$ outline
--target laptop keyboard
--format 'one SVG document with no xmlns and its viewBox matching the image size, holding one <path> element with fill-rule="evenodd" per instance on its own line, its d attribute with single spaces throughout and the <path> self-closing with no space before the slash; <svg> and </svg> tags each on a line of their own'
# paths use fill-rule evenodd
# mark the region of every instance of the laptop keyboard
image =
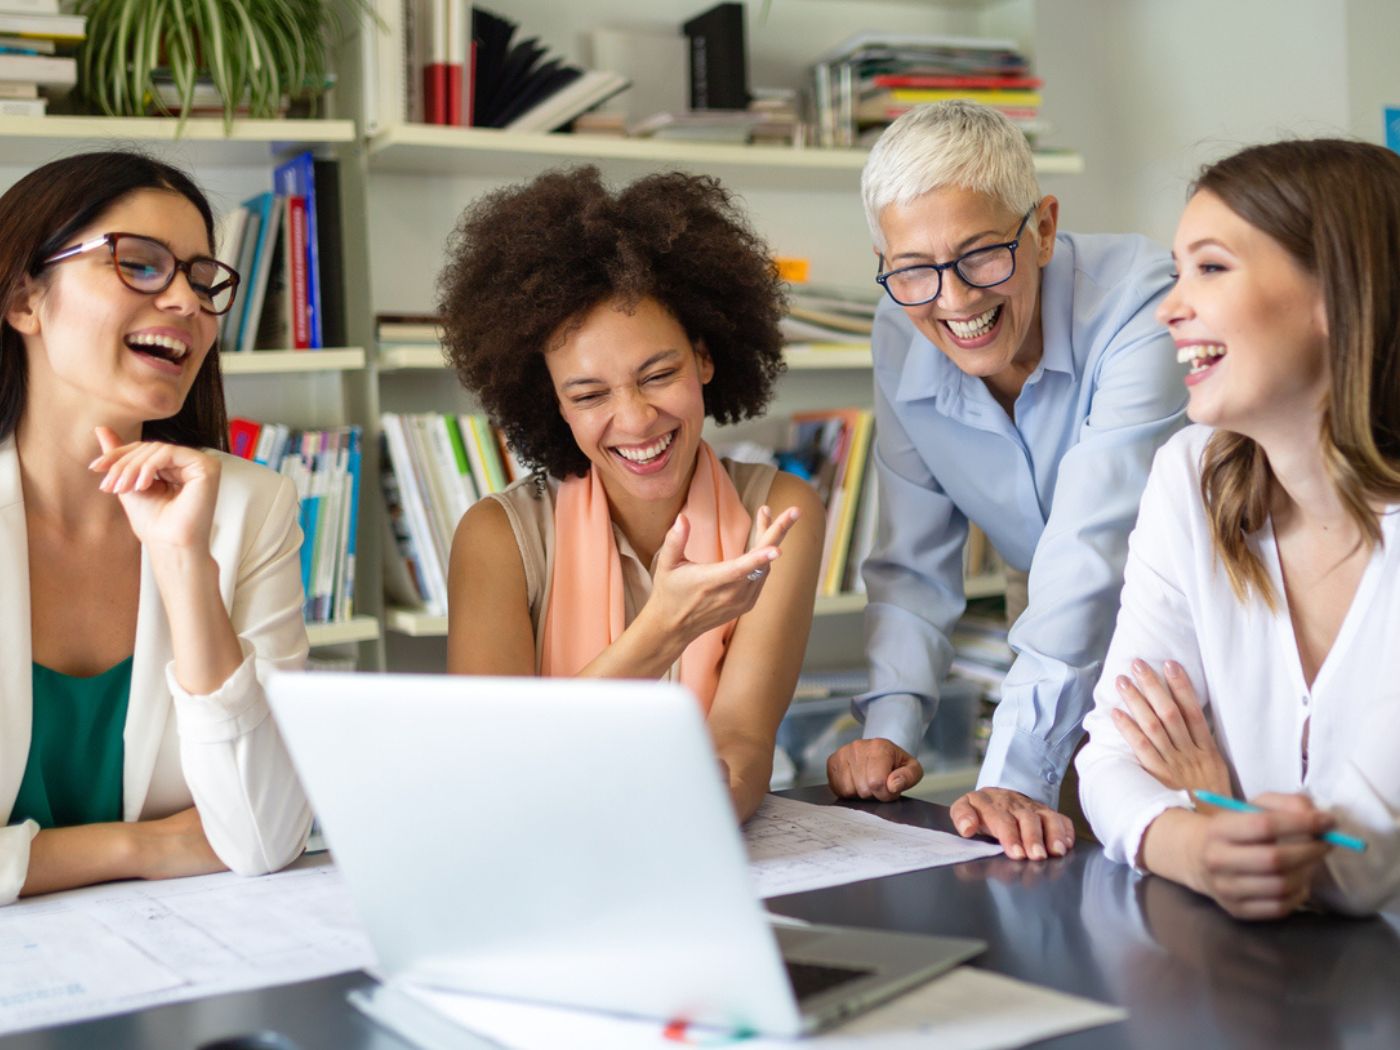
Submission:
<svg viewBox="0 0 1400 1050">
<path fill-rule="evenodd" d="M 796 998 L 799 1002 L 852 981 L 869 975 L 872 970 L 828 966 L 783 960 Z"/>
</svg>

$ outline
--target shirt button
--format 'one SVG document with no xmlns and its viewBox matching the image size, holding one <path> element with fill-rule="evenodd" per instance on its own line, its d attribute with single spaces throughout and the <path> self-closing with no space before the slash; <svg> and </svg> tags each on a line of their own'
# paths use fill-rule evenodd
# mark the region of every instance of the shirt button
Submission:
<svg viewBox="0 0 1400 1050">
<path fill-rule="evenodd" d="M 1058 782 L 1060 778 L 1058 772 L 1052 767 L 1045 767 L 1042 771 L 1042 775 L 1045 782 L 1052 785 Z"/>
<path fill-rule="evenodd" d="M 1309 705 L 1310 699 L 1309 694 L 1306 693 L 1302 695 L 1301 700 L 1302 703 L 1305 707 Z"/>
</svg>

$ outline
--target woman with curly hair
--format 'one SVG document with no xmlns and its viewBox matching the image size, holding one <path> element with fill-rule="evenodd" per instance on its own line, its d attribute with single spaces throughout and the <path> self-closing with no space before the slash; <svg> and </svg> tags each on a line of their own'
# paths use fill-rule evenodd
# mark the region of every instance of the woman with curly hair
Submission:
<svg viewBox="0 0 1400 1050">
<path fill-rule="evenodd" d="M 473 506 L 456 529 L 450 564 L 449 670 L 454 673 L 670 679 L 690 687 L 701 703 L 740 820 L 752 815 L 768 788 L 776 730 L 792 694 L 809 631 L 822 541 L 822 507 L 807 484 L 770 467 L 719 460 L 700 434 L 706 416 L 724 424 L 761 414 L 781 369 L 781 288 L 767 251 L 715 180 L 676 173 L 648 176 L 613 194 L 593 167 L 545 174 L 523 186 L 499 190 L 467 210 L 455 233 L 438 289 L 446 345 L 464 387 L 475 393 L 520 457 L 540 472 Z"/>
<path fill-rule="evenodd" d="M 1091 738 L 1078 759 L 1084 809 L 1110 857 L 1186 885 L 1244 920 L 1282 918 L 1310 900 L 1349 913 L 1400 910 L 1400 646 L 1400 258 L 1400 156 L 1374 144 L 1326 139 L 1254 146 L 1209 166 L 1198 179 L 1176 234 L 1177 284 L 1157 309 L 1190 369 L 1188 414 L 1195 423 L 1163 446 L 1156 457 L 1130 542 L 1120 614 L 1086 728 Z M 1261 811 L 1240 813 L 1192 793 L 1249 798 Z M 1353 841 L 1320 837 L 1334 828 L 1368 844 L 1362 853 L 1333 847 Z"/>
</svg>

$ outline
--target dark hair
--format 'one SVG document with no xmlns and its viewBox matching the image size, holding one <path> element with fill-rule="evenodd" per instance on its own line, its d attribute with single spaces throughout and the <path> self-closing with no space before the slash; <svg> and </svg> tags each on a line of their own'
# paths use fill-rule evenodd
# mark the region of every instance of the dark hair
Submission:
<svg viewBox="0 0 1400 1050">
<path fill-rule="evenodd" d="M 50 162 L 23 177 L 0 197 L 0 314 L 7 313 L 28 279 L 40 277 L 43 260 L 62 248 L 78 232 L 127 195 L 143 189 L 167 190 L 182 195 L 200 212 L 211 247 L 214 240 L 213 213 L 203 193 L 187 175 L 166 163 L 136 152 L 114 151 L 82 154 Z M 143 438 L 190 446 L 227 450 L 227 424 L 217 345 L 206 357 L 180 410 L 171 418 L 149 421 L 143 427 Z M 27 360 L 21 335 L 0 317 L 0 441 L 9 437 L 17 428 L 26 400 Z"/>
<path fill-rule="evenodd" d="M 1370 501 L 1400 501 L 1400 155 L 1372 144 L 1335 138 L 1281 142 L 1252 147 L 1205 168 L 1191 190 L 1216 195 L 1231 211 L 1279 244 L 1320 286 L 1326 311 L 1330 384 L 1319 437 L 1327 470 L 1351 517 L 1371 542 L 1379 545 L 1383 537 Z M 1242 435 L 1218 430 L 1211 438 L 1203 458 L 1201 485 L 1215 545 L 1236 594 L 1242 601 L 1253 587 L 1271 607 L 1275 598 L 1268 573 L 1245 539 L 1266 523 L 1273 475 L 1262 448 Z"/>
<path fill-rule="evenodd" d="M 779 321 L 786 305 L 776 268 L 765 246 L 716 179 L 675 172 L 645 176 L 615 193 L 606 188 L 596 167 L 547 172 L 524 185 L 497 190 L 467 209 L 448 244 L 448 261 L 438 280 L 438 308 L 443 320 L 445 347 L 463 385 L 476 394 L 520 459 L 557 477 L 584 474 L 589 464 L 560 414 L 544 357 L 587 313 L 603 302 L 618 300 L 628 309 L 644 298 L 654 299 L 674 317 L 692 343 L 702 343 L 714 363 L 714 377 L 704 388 L 705 413 L 723 425 L 762 414 L 783 367 Z"/>
</svg>

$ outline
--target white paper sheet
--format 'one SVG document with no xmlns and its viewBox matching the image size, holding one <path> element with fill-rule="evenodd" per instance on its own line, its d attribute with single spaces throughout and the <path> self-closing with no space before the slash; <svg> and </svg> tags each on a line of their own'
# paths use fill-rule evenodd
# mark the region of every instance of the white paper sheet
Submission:
<svg viewBox="0 0 1400 1050">
<path fill-rule="evenodd" d="M 23 901 L 0 909 L 0 1033 L 62 1023 L 237 990 L 316 978 L 372 965 L 373 955 L 339 875 L 325 855 L 306 858 L 282 873 L 249 880 L 229 873 L 179 880 L 109 884 Z"/>
<path fill-rule="evenodd" d="M 743 1050 L 929 1050 L 1002 1050 L 1127 1018 L 1122 1009 L 1053 991 L 972 967 L 963 967 L 928 983 L 832 1031 L 802 1040 L 747 1038 L 733 1044 Z M 426 1050 L 442 1050 L 454 1046 L 496 1045 L 514 1050 L 656 1050 L 677 1045 L 657 1022 L 429 990 L 400 984 L 392 986 L 386 998 L 373 997 L 361 1008 L 391 1028 L 415 1031 Z M 422 1008 L 485 1041 L 481 1044 L 449 1035 L 455 1029 L 423 1023 Z M 724 1045 L 724 1033 L 702 1030 L 690 1034 L 697 1045 Z"/>
<path fill-rule="evenodd" d="M 752 877 L 760 897 L 766 898 L 987 857 L 1003 852 L 998 845 L 963 839 L 951 834 L 893 823 L 870 813 L 840 807 L 816 805 L 770 795 L 743 829 Z"/>
</svg>

